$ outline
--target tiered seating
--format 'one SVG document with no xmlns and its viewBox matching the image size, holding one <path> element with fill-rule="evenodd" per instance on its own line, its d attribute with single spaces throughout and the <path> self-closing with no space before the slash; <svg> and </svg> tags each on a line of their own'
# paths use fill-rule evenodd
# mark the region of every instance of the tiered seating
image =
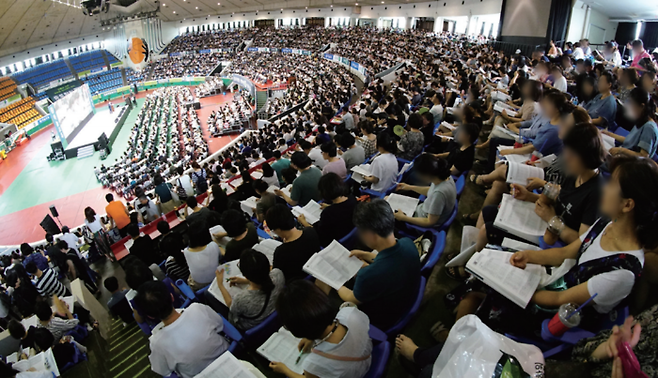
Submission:
<svg viewBox="0 0 658 378">
<path fill-rule="evenodd" d="M 98 50 L 93 52 L 84 53 L 74 57 L 70 57 L 69 60 L 73 67 L 76 72 L 80 72 L 101 67 L 106 65 L 104 57 L 103 59 L 102 51 Z"/>
<path fill-rule="evenodd" d="M 11 78 L 7 77 L 2 77 L 4 78 L 0 78 L 0 101 L 2 101 L 14 95 L 16 87 L 17 87 L 15 83 Z"/>
<path fill-rule="evenodd" d="M 107 51 L 105 51 L 106 56 L 110 64 L 112 64 L 120 61 L 119 60 L 112 54 Z"/>
<path fill-rule="evenodd" d="M 0 122 L 7 123 L 14 123 L 19 129 L 40 118 L 41 114 L 33 107 L 35 100 L 31 97 L 27 97 L 8 106 L 0 110 Z"/>
<path fill-rule="evenodd" d="M 94 95 L 116 88 L 123 86 L 123 81 L 120 69 L 115 68 L 107 72 L 91 75 L 80 79 L 84 82 L 89 84 L 91 94 Z"/>
<path fill-rule="evenodd" d="M 141 82 L 146 80 L 147 73 L 147 69 L 140 72 L 135 71 L 131 68 L 126 68 L 125 72 L 128 83 L 131 84 Z"/>
<path fill-rule="evenodd" d="M 17 84 L 28 83 L 35 87 L 37 87 L 55 80 L 72 76 L 71 72 L 64 60 L 60 60 L 50 63 L 42 64 L 15 74 L 13 77 Z"/>
</svg>

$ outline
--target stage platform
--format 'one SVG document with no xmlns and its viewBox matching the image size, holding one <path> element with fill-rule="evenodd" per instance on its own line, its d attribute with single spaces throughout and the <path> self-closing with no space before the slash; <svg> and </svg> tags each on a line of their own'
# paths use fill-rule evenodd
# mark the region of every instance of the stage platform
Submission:
<svg viewBox="0 0 658 378">
<path fill-rule="evenodd" d="M 95 114 L 90 118 L 84 126 L 70 142 L 65 150 L 65 155 L 67 159 L 76 157 L 79 149 L 87 146 L 94 145 L 94 150 L 99 151 L 98 142 L 99 137 L 104 133 L 108 137 L 110 146 L 112 145 L 132 108 L 125 106 L 116 107 L 113 113 L 110 114 L 109 109 L 97 109 Z"/>
</svg>

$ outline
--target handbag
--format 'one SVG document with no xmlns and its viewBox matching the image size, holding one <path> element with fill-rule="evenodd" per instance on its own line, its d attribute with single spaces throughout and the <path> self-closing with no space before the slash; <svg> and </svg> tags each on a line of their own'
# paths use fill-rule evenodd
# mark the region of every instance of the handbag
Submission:
<svg viewBox="0 0 658 378">
<path fill-rule="evenodd" d="M 187 199 L 187 193 L 182 185 L 180 178 L 178 178 L 177 181 L 178 184 L 175 189 L 179 199 L 180 200 L 178 201 Z"/>
</svg>

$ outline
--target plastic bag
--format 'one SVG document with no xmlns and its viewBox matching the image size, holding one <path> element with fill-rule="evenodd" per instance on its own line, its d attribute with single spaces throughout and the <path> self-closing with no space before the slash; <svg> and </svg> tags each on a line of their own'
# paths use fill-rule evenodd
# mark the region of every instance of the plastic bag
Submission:
<svg viewBox="0 0 658 378">
<path fill-rule="evenodd" d="M 469 315 L 460 319 L 452 328 L 441 352 L 434 365 L 432 378 L 544 378 L 544 360 L 541 350 L 535 346 L 516 342 L 491 330 L 476 315 Z"/>
</svg>

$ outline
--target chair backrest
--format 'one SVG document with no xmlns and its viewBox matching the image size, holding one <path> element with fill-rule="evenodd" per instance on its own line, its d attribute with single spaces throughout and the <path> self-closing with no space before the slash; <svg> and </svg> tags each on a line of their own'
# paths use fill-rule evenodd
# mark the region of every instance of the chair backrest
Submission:
<svg viewBox="0 0 658 378">
<path fill-rule="evenodd" d="M 250 350 L 258 347 L 263 344 L 266 340 L 280 328 L 282 324 L 279 319 L 276 310 L 258 325 L 244 332 L 242 343 L 246 349 Z"/>
<path fill-rule="evenodd" d="M 412 306 L 405 316 L 402 317 L 397 323 L 384 332 L 390 337 L 395 337 L 409 322 L 417 312 L 419 308 L 424 294 L 426 282 L 426 277 L 421 276 L 419 280 L 419 289 L 417 295 L 417 297 Z"/>
<path fill-rule="evenodd" d="M 383 377 L 386 367 L 391 351 L 391 344 L 387 341 L 377 341 L 373 339 L 373 348 L 371 354 L 371 365 L 369 370 L 363 378 L 379 378 Z"/>
<path fill-rule="evenodd" d="M 239 345 L 242 341 L 243 337 L 241 333 L 226 319 L 220 314 L 217 314 L 222 318 L 223 324 L 223 329 L 222 333 L 227 336 L 227 337 L 231 343 L 228 350 L 233 354 L 235 354 L 239 347 Z"/>
<path fill-rule="evenodd" d="M 421 269 L 421 274 L 425 277 L 429 277 L 434 267 L 438 262 L 445 248 L 446 240 L 446 232 L 444 231 L 437 232 L 436 230 L 429 230 L 432 234 L 433 238 L 431 248 L 426 258 L 423 266 Z"/>
<path fill-rule="evenodd" d="M 457 197 L 459 198 L 465 188 L 466 176 L 468 172 L 463 172 L 455 181 L 455 182 Z"/>
<path fill-rule="evenodd" d="M 339 243 L 349 250 L 353 248 L 356 243 L 358 237 L 357 235 L 357 231 L 356 227 L 345 236 L 339 240 Z"/>
</svg>

